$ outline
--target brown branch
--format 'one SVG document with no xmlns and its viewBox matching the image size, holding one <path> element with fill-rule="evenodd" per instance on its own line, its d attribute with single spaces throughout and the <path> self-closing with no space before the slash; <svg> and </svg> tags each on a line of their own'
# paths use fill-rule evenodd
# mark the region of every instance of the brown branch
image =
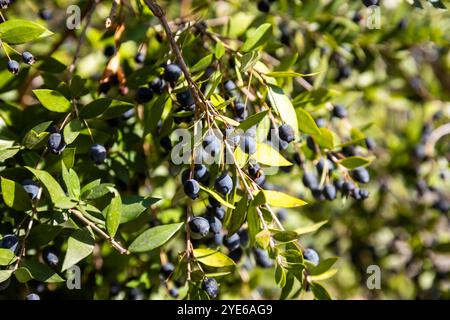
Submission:
<svg viewBox="0 0 450 320">
<path fill-rule="evenodd" d="M 76 210 L 72 209 L 68 211 L 73 214 L 86 225 L 89 226 L 101 236 L 105 239 L 109 241 L 112 246 L 113 247 L 118 250 L 121 254 L 125 254 L 128 255 L 131 253 L 113 238 L 106 233 L 101 229 L 94 223 L 88 219 L 80 212 Z"/>
<path fill-rule="evenodd" d="M 195 100 L 197 106 L 201 109 L 206 109 L 206 105 L 200 97 L 199 90 L 196 85 L 191 76 L 187 66 L 185 62 L 181 52 L 175 40 L 164 12 L 162 8 L 152 0 L 145 0 L 145 2 L 154 15 L 159 19 L 166 34 L 170 44 L 172 50 L 175 55 L 181 69 L 183 73 Z"/>
</svg>

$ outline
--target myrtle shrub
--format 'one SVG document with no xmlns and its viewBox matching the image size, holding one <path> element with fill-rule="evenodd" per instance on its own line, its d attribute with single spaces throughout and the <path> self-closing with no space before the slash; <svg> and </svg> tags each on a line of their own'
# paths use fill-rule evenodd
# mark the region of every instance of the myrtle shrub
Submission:
<svg viewBox="0 0 450 320">
<path fill-rule="evenodd" d="M 16 299 L 203 299 L 249 298 L 253 299 L 410 298 L 448 298 L 449 204 L 450 62 L 450 19 L 443 1 L 306 1 L 294 0 L 224 1 L 114 0 L 25 2 L 2 0 L 0 34 L 2 57 L 0 61 L 0 166 L 1 188 L 0 217 L 0 297 Z M 380 275 L 368 273 L 374 266 L 381 270 Z"/>
</svg>

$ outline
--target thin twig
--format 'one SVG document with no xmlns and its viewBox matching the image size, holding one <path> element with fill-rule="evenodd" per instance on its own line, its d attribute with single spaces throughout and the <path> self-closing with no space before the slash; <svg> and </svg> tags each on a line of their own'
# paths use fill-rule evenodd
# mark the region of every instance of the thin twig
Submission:
<svg viewBox="0 0 450 320">
<path fill-rule="evenodd" d="M 76 210 L 70 208 L 69 212 L 73 214 L 86 225 L 89 226 L 101 236 L 105 239 L 109 241 L 112 246 L 116 249 L 122 254 L 130 255 L 129 254 L 131 253 L 113 238 L 106 233 L 101 229 L 94 223 L 88 219 L 80 212 Z"/>
</svg>

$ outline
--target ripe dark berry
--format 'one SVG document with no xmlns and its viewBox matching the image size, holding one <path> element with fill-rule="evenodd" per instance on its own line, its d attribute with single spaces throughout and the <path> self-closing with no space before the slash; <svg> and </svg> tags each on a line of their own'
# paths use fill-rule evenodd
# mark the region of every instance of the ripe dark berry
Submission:
<svg viewBox="0 0 450 320">
<path fill-rule="evenodd" d="M 7 9 L 11 3 L 11 0 L 0 0 L 0 8 L 3 9 Z"/>
<path fill-rule="evenodd" d="M 316 151 L 316 145 L 314 139 L 310 136 L 308 136 L 306 140 L 306 144 L 308 148 L 314 152 Z"/>
<path fill-rule="evenodd" d="M 309 261 L 315 265 L 318 265 L 320 260 L 319 257 L 318 253 L 314 250 L 309 248 L 303 251 L 303 255 L 304 259 L 308 260 Z"/>
<path fill-rule="evenodd" d="M 230 250 L 228 251 L 232 251 L 240 247 L 240 237 L 238 233 L 236 233 L 232 234 L 232 235 L 224 237 L 223 242 L 223 244 Z"/>
<path fill-rule="evenodd" d="M 324 169 L 325 165 L 325 160 L 322 158 L 321 158 L 316 165 L 316 168 L 319 175 L 321 175 Z M 328 159 L 326 159 L 328 173 L 329 172 L 333 170 L 334 170 L 334 166 L 333 162 L 332 162 Z"/>
<path fill-rule="evenodd" d="M 203 148 L 207 155 L 210 156 L 214 157 L 219 154 L 220 154 L 221 147 L 221 143 L 219 139 L 215 136 L 213 135 L 207 135 L 204 139 L 202 143 Z"/>
<path fill-rule="evenodd" d="M 111 45 L 107 45 L 104 49 L 104 54 L 106 57 L 110 57 L 114 56 L 116 52 L 116 48 L 115 45 L 109 44 Z"/>
<path fill-rule="evenodd" d="M 35 294 L 36 293 L 32 293 L 27 295 L 25 300 L 40 300 L 40 299 L 39 295 Z"/>
<path fill-rule="evenodd" d="M 282 222 L 286 220 L 287 216 L 287 211 L 284 209 L 282 209 L 278 211 L 276 215 L 278 219 Z"/>
<path fill-rule="evenodd" d="M 367 199 L 369 197 L 370 193 L 365 189 L 359 189 L 359 195 L 362 200 Z"/>
<path fill-rule="evenodd" d="M 143 291 L 139 288 L 132 288 L 128 294 L 130 299 L 133 300 L 144 300 L 145 297 Z"/>
<path fill-rule="evenodd" d="M 167 278 L 174 272 L 175 268 L 173 264 L 169 262 L 167 262 L 161 266 L 161 274 L 166 278 Z"/>
<path fill-rule="evenodd" d="M 260 0 L 259 2 L 258 0 L 257 6 L 258 10 L 262 12 L 267 13 L 270 11 L 270 2 L 266 0 Z"/>
<path fill-rule="evenodd" d="M 176 64 L 169 64 L 165 66 L 164 75 L 164 80 L 166 80 L 168 82 L 173 83 L 177 81 L 180 77 L 182 73 L 182 71 L 180 67 Z"/>
<path fill-rule="evenodd" d="M 59 256 L 58 258 L 59 253 L 57 249 L 53 246 L 49 246 L 43 249 L 43 259 L 49 266 L 54 268 L 55 267 L 58 265 L 59 261 Z"/>
<path fill-rule="evenodd" d="M 346 117 L 347 116 L 347 112 L 345 108 L 346 107 L 344 107 L 340 105 L 335 105 L 332 112 L 334 117 L 341 118 L 341 119 Z"/>
<path fill-rule="evenodd" d="M 221 221 L 224 219 L 225 215 L 225 209 L 219 206 L 219 207 L 214 206 L 210 205 L 208 205 L 207 208 L 208 213 L 213 215 L 219 219 Z"/>
<path fill-rule="evenodd" d="M 216 234 L 221 232 L 222 227 L 222 223 L 221 222 L 216 216 L 212 215 L 205 216 L 208 221 L 210 226 L 210 231 L 212 234 Z"/>
<path fill-rule="evenodd" d="M 209 173 L 208 168 L 204 165 L 200 164 L 196 164 L 194 167 L 194 178 L 202 183 L 207 184 L 209 181 Z"/>
<path fill-rule="evenodd" d="M 342 186 L 342 191 L 344 194 L 348 194 L 355 189 L 355 187 L 352 181 L 345 181 Z"/>
<path fill-rule="evenodd" d="M 192 199 L 195 199 L 199 197 L 200 187 L 199 183 L 194 179 L 190 179 L 183 183 L 183 185 L 185 194 Z"/>
<path fill-rule="evenodd" d="M 305 172 L 302 179 L 304 186 L 312 190 L 312 189 L 316 189 L 318 186 L 318 181 L 317 176 L 312 173 L 306 172 Z"/>
<path fill-rule="evenodd" d="M 372 138 L 368 137 L 366 138 L 365 139 L 365 143 L 368 150 L 372 150 L 374 149 L 376 145 L 374 140 Z"/>
<path fill-rule="evenodd" d="M 62 153 L 66 147 L 66 144 L 64 140 L 62 135 L 59 133 L 53 133 L 49 136 L 48 143 L 48 147 L 50 151 L 51 152 L 58 155 Z"/>
<path fill-rule="evenodd" d="M 1 242 L 0 247 L 4 249 L 8 249 L 16 253 L 17 253 L 18 246 L 19 242 L 19 238 L 16 235 L 12 234 L 7 234 L 2 238 Z"/>
<path fill-rule="evenodd" d="M 178 103 L 185 109 L 189 108 L 193 105 L 195 104 L 193 96 L 191 91 L 187 89 L 176 94 L 176 98 Z"/>
<path fill-rule="evenodd" d="M 248 245 L 249 241 L 249 235 L 246 229 L 240 229 L 238 232 L 240 239 L 240 243 L 241 247 L 246 247 Z"/>
<path fill-rule="evenodd" d="M 134 61 L 135 59 L 135 62 L 139 64 L 143 64 L 145 60 L 145 54 L 142 52 L 138 52 L 135 56 Z"/>
<path fill-rule="evenodd" d="M 33 200 L 37 198 L 40 191 L 40 188 L 33 180 L 27 179 L 22 182 L 22 184 L 23 188 L 30 197 Z"/>
<path fill-rule="evenodd" d="M 105 148 L 103 145 L 99 144 L 93 144 L 95 145 L 91 145 L 89 150 L 91 159 L 93 160 L 95 164 L 100 164 L 104 162 L 105 162 L 107 153 Z"/>
<path fill-rule="evenodd" d="M 26 51 L 22 53 L 22 58 L 24 62 L 25 63 L 29 65 L 31 65 L 35 63 L 35 59 L 34 57 L 30 52 Z"/>
<path fill-rule="evenodd" d="M 322 128 L 326 126 L 326 120 L 323 118 L 317 118 L 315 121 L 317 126 L 320 128 Z"/>
<path fill-rule="evenodd" d="M 247 109 L 244 103 L 240 102 L 237 102 L 235 105 L 236 116 L 243 120 L 244 120 L 247 118 L 248 114 Z"/>
<path fill-rule="evenodd" d="M 126 111 L 121 115 L 121 119 L 126 120 L 130 119 L 131 118 L 135 115 L 135 111 L 134 108 L 132 108 Z"/>
<path fill-rule="evenodd" d="M 288 143 L 293 142 L 291 141 L 295 140 L 295 133 L 293 129 L 287 124 L 283 124 L 278 128 L 279 132 L 279 136 L 282 140 L 287 142 Z"/>
<path fill-rule="evenodd" d="M 238 248 L 228 253 L 228 257 L 232 259 L 235 263 L 239 262 L 242 257 L 244 253 L 245 252 L 241 249 L 243 248 L 238 247 Z"/>
<path fill-rule="evenodd" d="M 157 94 L 161 94 L 163 93 L 166 86 L 166 82 L 162 79 L 158 77 L 157 77 L 150 82 L 149 86 L 154 93 Z"/>
<path fill-rule="evenodd" d="M 202 289 L 206 291 L 206 292 L 210 298 L 216 298 L 218 294 L 219 290 L 217 281 L 213 278 L 205 278 L 202 283 Z"/>
<path fill-rule="evenodd" d="M 177 289 L 176 288 L 172 288 L 168 290 L 169 295 L 173 298 L 177 298 L 179 295 L 179 293 Z"/>
<path fill-rule="evenodd" d="M 100 93 L 106 94 L 111 88 L 112 87 L 110 82 L 104 82 L 100 83 L 98 91 Z"/>
<path fill-rule="evenodd" d="M 313 189 L 311 191 L 314 198 L 319 201 L 325 200 L 325 195 L 324 197 L 323 189 L 317 188 Z"/>
<path fill-rule="evenodd" d="M 219 246 L 221 246 L 223 243 L 223 239 L 224 237 L 222 233 L 215 233 L 213 239 L 214 245 Z"/>
<path fill-rule="evenodd" d="M 209 204 L 214 207 L 220 207 L 221 205 L 221 203 L 213 197 L 210 195 L 208 198 Z"/>
<path fill-rule="evenodd" d="M 53 15 L 51 10 L 49 9 L 47 9 L 43 8 L 45 9 L 40 9 L 39 12 L 39 17 L 42 19 L 47 21 L 52 19 Z"/>
<path fill-rule="evenodd" d="M 256 263 L 259 267 L 266 268 L 271 268 L 273 265 L 273 263 L 269 256 L 267 251 L 259 248 L 254 248 L 253 251 L 255 258 Z"/>
<path fill-rule="evenodd" d="M 220 193 L 224 195 L 230 194 L 233 188 L 233 182 L 231 178 L 226 171 L 221 176 L 217 177 L 215 181 L 215 189 Z"/>
<path fill-rule="evenodd" d="M 149 102 L 153 97 L 153 93 L 151 89 L 147 87 L 141 87 L 137 90 L 136 94 L 135 99 L 137 102 L 142 104 L 145 103 Z"/>
<path fill-rule="evenodd" d="M 361 200 L 360 188 L 359 190 L 359 188 L 355 188 L 352 193 L 352 197 L 356 200 Z"/>
<path fill-rule="evenodd" d="M 326 199 L 329 200 L 334 200 L 336 197 L 336 189 L 334 185 L 332 184 L 326 184 L 323 189 L 323 193 Z"/>
<path fill-rule="evenodd" d="M 224 86 L 225 90 L 229 92 L 230 93 L 237 88 L 235 83 L 231 80 L 227 80 L 224 84 Z"/>
<path fill-rule="evenodd" d="M 369 182 L 370 180 L 370 175 L 367 169 L 363 168 L 359 167 L 361 168 L 357 168 L 352 171 L 352 176 L 357 182 L 362 183 L 364 184 Z"/>
<path fill-rule="evenodd" d="M 14 60 L 9 60 L 7 64 L 7 67 L 8 71 L 15 75 L 18 74 L 20 67 L 20 66 L 18 62 Z"/>
<path fill-rule="evenodd" d="M 197 240 L 204 238 L 207 236 L 210 230 L 210 226 L 208 220 L 202 217 L 193 217 L 189 223 L 190 233 L 191 238 Z"/>
<path fill-rule="evenodd" d="M 379 0 L 362 0 L 363 4 L 367 7 L 374 6 L 379 6 Z"/>
<path fill-rule="evenodd" d="M 248 135 L 244 135 L 240 141 L 240 146 L 243 151 L 248 154 L 254 154 L 257 150 L 256 141 L 253 137 Z"/>
</svg>

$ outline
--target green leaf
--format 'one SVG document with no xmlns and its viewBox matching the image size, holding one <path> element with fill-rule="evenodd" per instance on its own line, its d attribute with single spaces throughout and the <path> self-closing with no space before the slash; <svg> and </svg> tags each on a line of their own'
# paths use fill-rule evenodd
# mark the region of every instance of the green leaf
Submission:
<svg viewBox="0 0 450 320">
<path fill-rule="evenodd" d="M 245 196 L 240 199 L 240 200 L 237 204 L 235 209 L 232 213 L 228 227 L 228 232 L 229 234 L 233 234 L 239 230 L 240 228 L 244 223 L 247 215 L 248 201 L 247 197 Z"/>
<path fill-rule="evenodd" d="M 171 224 L 163 225 L 151 228 L 145 231 L 138 236 L 132 243 L 129 247 L 129 252 L 143 252 L 152 250 L 161 246 L 168 242 L 180 229 L 185 223 L 177 223 Z"/>
<path fill-rule="evenodd" d="M 34 245 L 38 246 L 42 246 L 46 245 L 54 239 L 63 229 L 63 227 L 59 225 L 55 226 L 49 224 L 43 223 L 33 226 L 33 227 L 29 236 L 28 241 Z"/>
<path fill-rule="evenodd" d="M 36 178 L 44 185 L 48 192 L 52 201 L 55 205 L 62 204 L 68 204 L 64 201 L 68 200 L 63 190 L 56 180 L 48 172 L 41 170 L 36 169 L 29 167 L 25 167 L 30 171 L 31 171 Z"/>
<path fill-rule="evenodd" d="M 70 101 L 65 98 L 61 93 L 55 90 L 45 89 L 37 89 L 32 91 L 44 107 L 49 110 L 55 112 L 63 113 L 71 111 L 71 105 Z"/>
<path fill-rule="evenodd" d="M 133 220 L 137 218 L 144 212 L 153 204 L 159 201 L 161 199 L 157 198 L 136 196 L 131 196 L 122 198 L 122 211 L 120 224 L 125 223 Z"/>
<path fill-rule="evenodd" d="M 331 300 L 331 297 L 327 291 L 323 286 L 316 282 L 312 282 L 314 283 L 311 283 L 311 289 L 316 299 L 321 300 Z"/>
<path fill-rule="evenodd" d="M 120 195 L 117 191 L 112 199 L 106 210 L 106 226 L 108 233 L 111 237 L 114 237 L 120 224 L 121 218 L 122 203 Z"/>
<path fill-rule="evenodd" d="M 319 228 L 328 222 L 328 220 L 326 220 L 304 227 L 302 227 L 295 229 L 295 232 L 299 235 L 305 234 L 317 231 Z"/>
<path fill-rule="evenodd" d="M 213 54 L 209 54 L 198 61 L 195 65 L 190 68 L 190 72 L 193 73 L 197 73 L 195 72 L 201 71 L 207 68 L 212 62 L 214 58 Z"/>
<path fill-rule="evenodd" d="M 330 257 L 320 262 L 319 265 L 313 267 L 308 270 L 309 275 L 320 275 L 326 272 L 335 264 L 338 259 L 337 257 Z"/>
<path fill-rule="evenodd" d="M 249 34 L 248 35 L 246 40 L 241 48 L 241 52 L 248 52 L 259 47 L 260 47 L 266 43 L 269 39 L 272 34 L 272 25 L 268 23 L 265 23 L 260 26 L 253 32 Z"/>
<path fill-rule="evenodd" d="M 237 147 L 234 151 L 235 164 L 240 168 L 242 168 L 247 164 L 249 157 L 250 156 L 241 149 L 243 148 Z"/>
<path fill-rule="evenodd" d="M 261 222 L 255 206 L 249 206 L 248 209 L 247 216 L 247 220 L 249 236 L 249 242 L 252 246 L 255 242 L 256 236 L 261 230 Z"/>
<path fill-rule="evenodd" d="M 296 111 L 297 116 L 299 125 L 299 130 L 307 134 L 317 135 L 321 135 L 321 132 L 316 123 L 312 117 L 309 113 L 309 112 L 302 108 L 297 108 Z"/>
<path fill-rule="evenodd" d="M 328 149 L 333 149 L 335 145 L 334 141 L 334 137 L 332 132 L 329 129 L 325 128 L 320 128 L 321 134 L 322 135 L 316 135 L 315 138 L 317 143 L 322 147 Z"/>
<path fill-rule="evenodd" d="M 290 272 L 287 272 L 286 277 L 286 282 L 284 287 L 283 288 L 280 296 L 280 300 L 284 300 L 287 299 L 292 290 L 294 284 L 295 278 Z"/>
<path fill-rule="evenodd" d="M 261 164 L 267 165 L 270 166 L 290 166 L 293 164 L 287 160 L 277 151 L 269 145 L 264 143 L 257 143 L 257 150 L 252 156 L 255 160 Z"/>
<path fill-rule="evenodd" d="M 298 128 L 299 130 L 298 124 L 297 115 L 292 103 L 289 97 L 285 95 L 284 91 L 280 88 L 273 85 L 268 85 L 268 94 L 269 100 L 271 105 L 280 116 L 283 122 L 289 125 L 293 129 L 296 136 L 298 135 Z"/>
<path fill-rule="evenodd" d="M 101 98 L 91 102 L 80 109 L 79 116 L 82 119 L 87 119 L 94 118 L 100 115 L 108 109 L 111 104 L 114 101 L 108 98 Z"/>
<path fill-rule="evenodd" d="M 1 283 L 9 279 L 11 276 L 13 272 L 13 270 L 0 270 L 0 283 Z"/>
<path fill-rule="evenodd" d="M 26 211 L 31 209 L 31 204 L 29 196 L 20 184 L 8 179 L 1 177 L 1 186 L 2 194 L 4 201 L 7 206 L 12 208 L 18 211 Z"/>
<path fill-rule="evenodd" d="M 215 48 L 215 52 L 214 54 L 216 59 L 219 60 L 225 53 L 225 48 L 222 42 L 218 41 L 216 44 Z"/>
<path fill-rule="evenodd" d="M 271 235 L 270 231 L 266 230 L 263 230 L 261 231 L 255 235 L 255 240 L 257 245 L 264 249 L 266 249 L 269 245 L 271 237 Z"/>
<path fill-rule="evenodd" d="M 366 166 L 366 165 L 370 164 L 371 161 L 369 159 L 359 156 L 351 156 L 340 161 L 339 163 L 348 169 L 354 169 L 358 167 Z"/>
<path fill-rule="evenodd" d="M 246 72 L 250 69 L 256 64 L 259 59 L 259 52 L 257 51 L 251 51 L 251 52 L 244 54 L 241 59 L 240 57 L 240 62 L 241 64 L 240 69 L 242 72 Z"/>
<path fill-rule="evenodd" d="M 84 79 L 77 75 L 75 75 L 70 82 L 70 88 L 71 96 L 74 98 L 78 98 L 89 93 L 89 90 L 85 86 L 87 81 L 88 80 Z"/>
<path fill-rule="evenodd" d="M 0 163 L 8 159 L 13 157 L 20 151 L 20 147 L 18 146 L 16 147 L 11 147 L 3 149 L 0 149 Z"/>
<path fill-rule="evenodd" d="M 113 184 L 109 183 L 103 183 L 98 185 L 97 186 L 95 182 L 91 188 L 87 188 L 87 186 L 86 186 L 82 189 L 82 193 L 81 196 L 83 199 L 90 200 L 97 199 L 109 193 L 110 193 L 110 188 L 115 186 Z M 100 182 L 100 180 L 97 181 Z"/>
<path fill-rule="evenodd" d="M 35 260 L 27 260 L 22 262 L 20 270 L 26 269 L 31 277 L 33 279 L 44 282 L 51 283 L 64 282 L 65 280 L 56 273 L 50 267 Z"/>
<path fill-rule="evenodd" d="M 112 101 L 108 108 L 102 113 L 101 118 L 106 120 L 109 119 L 120 117 L 123 113 L 135 107 L 134 106 L 134 105 L 130 103 L 118 100 L 112 100 Z"/>
<path fill-rule="evenodd" d="M 77 199 L 79 199 L 80 195 L 80 182 L 78 177 L 75 171 L 72 169 L 67 170 L 67 169 L 63 162 L 62 167 L 62 176 L 68 192 L 71 197 Z"/>
<path fill-rule="evenodd" d="M 309 275 L 310 280 L 313 281 L 320 281 L 328 279 L 332 277 L 337 273 L 338 269 L 332 269 L 328 270 L 323 273 L 316 275 Z"/>
<path fill-rule="evenodd" d="M 256 125 L 262 121 L 266 116 L 269 111 L 270 110 L 265 110 L 258 113 L 252 115 L 248 117 L 248 118 L 241 122 L 237 128 L 242 130 L 245 131 L 246 131 L 255 125 Z"/>
<path fill-rule="evenodd" d="M 214 191 L 202 186 L 200 186 L 201 189 L 206 192 L 214 198 L 224 206 L 231 209 L 235 209 L 235 206 L 225 201 L 219 194 Z"/>
<path fill-rule="evenodd" d="M 307 204 L 306 202 L 300 199 L 291 196 L 279 191 L 269 190 L 262 190 L 258 192 L 252 204 L 255 206 L 263 205 L 264 204 L 268 204 L 275 207 L 281 207 L 285 208 L 298 207 Z"/>
<path fill-rule="evenodd" d="M 78 136 L 82 130 L 83 126 L 82 122 L 78 119 L 75 119 L 71 121 L 64 127 L 63 133 L 66 144 L 70 144 L 75 141 Z"/>
<path fill-rule="evenodd" d="M 88 256 L 93 252 L 94 246 L 94 240 L 90 232 L 87 228 L 83 228 L 75 231 L 72 233 L 68 240 L 68 245 L 62 268 L 62 271 L 66 270 Z"/>
<path fill-rule="evenodd" d="M 47 121 L 39 124 L 32 128 L 24 137 L 22 141 L 22 145 L 29 149 L 34 149 L 42 146 L 45 140 L 49 134 L 46 130 L 47 130 L 49 126 L 52 122 L 51 121 Z"/>
<path fill-rule="evenodd" d="M 275 271 L 275 279 L 277 284 L 282 288 L 286 285 L 286 275 L 285 271 L 281 266 L 277 265 Z"/>
<path fill-rule="evenodd" d="M 0 248 L 0 266 L 7 266 L 11 264 L 17 260 L 17 258 L 13 251 L 12 251 L 8 249 Z"/>
<path fill-rule="evenodd" d="M 193 254 L 196 259 L 203 264 L 207 265 L 207 266 L 219 268 L 224 267 L 235 266 L 235 262 L 232 259 L 218 251 L 206 248 L 201 248 L 197 249 L 194 249 Z"/>
<path fill-rule="evenodd" d="M 34 22 L 28 20 L 18 19 L 11 19 L 13 20 L 8 20 L 0 24 L 0 38 L 5 42 L 11 44 L 20 44 L 32 41 L 38 38 L 51 35 L 52 33 L 44 27 Z"/>
<path fill-rule="evenodd" d="M 273 236 L 273 237 L 277 242 L 282 243 L 288 243 L 297 240 L 298 236 L 298 234 L 294 231 L 281 231 L 279 232 L 275 232 Z"/>
</svg>

